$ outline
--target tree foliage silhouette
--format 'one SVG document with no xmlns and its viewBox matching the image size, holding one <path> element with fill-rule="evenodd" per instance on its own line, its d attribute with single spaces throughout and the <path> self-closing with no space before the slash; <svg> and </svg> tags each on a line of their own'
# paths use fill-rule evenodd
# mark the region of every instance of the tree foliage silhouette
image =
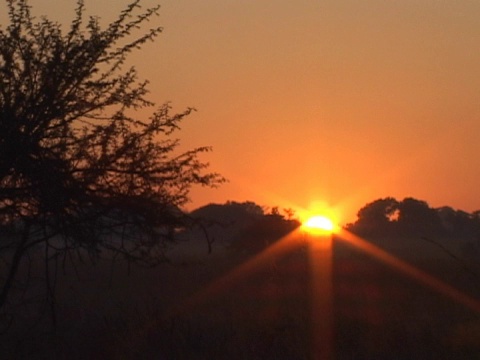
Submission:
<svg viewBox="0 0 480 360">
<path fill-rule="evenodd" d="M 361 234 L 369 233 L 383 233 L 390 227 L 392 219 L 396 217 L 398 208 L 398 201 L 391 197 L 380 199 L 378 199 L 363 206 L 358 212 L 357 216 L 358 218 L 356 222 L 348 227 Z"/>
<path fill-rule="evenodd" d="M 363 236 L 420 237 L 451 238 L 460 238 L 477 242 L 480 237 L 480 218 L 477 212 L 469 213 L 446 206 L 438 208 L 431 208 L 427 202 L 410 197 L 400 200 L 390 197 L 374 200 L 358 210 L 357 219 L 354 223 L 347 225 L 347 229 Z"/>
<path fill-rule="evenodd" d="M 157 36 L 162 30 L 159 26 L 139 35 L 134 35 L 145 23 L 158 14 L 158 7 L 142 10 L 138 0 L 131 2 L 113 23 L 102 29 L 97 17 L 85 18 L 84 0 L 78 0 L 74 18 L 66 32 L 61 25 L 44 17 L 37 21 L 32 15 L 27 0 L 7 0 L 9 23 L 5 28 L 0 27 L 0 222 L 4 230 L 10 227 L 10 235 L 0 237 L 0 255 L 5 266 L 1 270 L 0 307 L 4 306 L 21 263 L 33 253 L 44 255 L 47 290 L 51 291 L 49 261 L 76 251 L 85 252 L 94 257 L 107 251 L 150 266 L 164 260 L 165 241 L 174 228 L 185 225 L 186 220 L 179 208 L 186 203 L 192 185 L 215 186 L 223 181 L 221 176 L 207 171 L 207 164 L 200 161 L 198 155 L 210 149 L 202 147 L 183 152 L 178 151 L 179 140 L 171 137 L 183 119 L 192 112 L 192 107 L 174 115 L 168 103 L 158 107 L 147 98 L 147 81 L 139 81 L 135 68 L 123 65 L 129 54 Z M 151 115 L 141 118 L 148 110 Z"/>
</svg>

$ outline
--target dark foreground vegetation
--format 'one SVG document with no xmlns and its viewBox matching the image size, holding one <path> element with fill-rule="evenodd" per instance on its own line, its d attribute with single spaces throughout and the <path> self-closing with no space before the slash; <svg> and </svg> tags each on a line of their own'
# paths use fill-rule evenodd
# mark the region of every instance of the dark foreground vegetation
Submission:
<svg viewBox="0 0 480 360">
<path fill-rule="evenodd" d="M 251 212 L 251 203 L 204 207 L 198 213 L 205 215 L 223 209 L 216 214 L 236 213 L 237 221 L 225 226 L 225 216 L 205 227 L 217 235 L 209 253 L 206 239 L 199 233 L 185 242 L 179 239 L 178 246 L 189 244 L 185 249 L 200 248 L 193 256 L 184 249 L 181 254 L 172 250 L 172 260 L 153 269 L 130 266 L 125 262 L 98 261 L 94 266 L 85 262 L 58 275 L 56 327 L 52 327 L 50 314 L 45 310 L 41 301 L 23 303 L 7 331 L 3 333 L 0 351 L 10 358 L 107 359 L 315 359 L 312 349 L 316 339 L 312 325 L 312 269 L 307 236 L 297 231 L 297 245 L 287 252 L 268 257 L 239 275 L 234 270 L 262 251 L 275 245 L 276 241 L 242 251 L 238 247 L 245 239 L 242 234 L 267 236 L 283 225 L 282 236 L 299 226 L 279 214 Z M 480 314 L 402 274 L 337 238 L 333 250 L 333 303 L 334 359 L 476 359 L 480 350 Z M 427 248 L 396 249 L 398 256 L 475 298 L 480 298 L 480 284 L 458 259 L 427 242 Z M 470 271 L 479 271 L 474 263 L 468 263 Z M 372 240 L 380 246 L 391 240 Z M 403 239 L 408 243 L 422 239 Z M 224 281 L 226 273 L 232 281 Z"/>
<path fill-rule="evenodd" d="M 218 175 L 207 171 L 207 164 L 200 161 L 199 156 L 210 148 L 202 147 L 179 151 L 179 140 L 173 137 L 182 120 L 192 112 L 191 108 L 174 114 L 169 103 L 158 106 L 148 98 L 147 81 L 139 80 L 136 69 L 125 64 L 129 54 L 155 38 L 163 29 L 157 26 L 143 33 L 140 29 L 157 15 L 158 7 L 141 8 L 139 0 L 132 1 L 111 24 L 103 27 L 98 17 L 87 17 L 83 0 L 78 0 L 71 25 L 60 24 L 45 17 L 35 17 L 27 0 L 7 0 L 1 5 L 8 18 L 8 24 L 0 26 L 0 228 L 0 310 L 11 305 L 12 292 L 30 285 L 19 281 L 21 270 L 31 265 L 37 267 L 42 259 L 42 271 L 44 282 L 44 295 L 51 309 L 55 308 L 56 273 L 79 254 L 96 262 L 100 253 L 150 267 L 165 261 L 165 248 L 176 230 L 188 227 L 191 221 L 180 208 L 187 202 L 191 185 L 216 186 L 224 180 Z"/>
</svg>

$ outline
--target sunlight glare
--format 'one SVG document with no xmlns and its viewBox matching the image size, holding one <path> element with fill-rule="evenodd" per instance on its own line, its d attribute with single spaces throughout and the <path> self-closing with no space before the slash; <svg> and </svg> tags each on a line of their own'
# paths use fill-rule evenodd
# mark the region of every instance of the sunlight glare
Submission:
<svg viewBox="0 0 480 360">
<path fill-rule="evenodd" d="M 307 232 L 314 233 L 332 233 L 335 228 L 333 221 L 329 218 L 325 216 L 321 215 L 316 215 L 309 218 L 304 222 L 302 226 Z"/>
</svg>

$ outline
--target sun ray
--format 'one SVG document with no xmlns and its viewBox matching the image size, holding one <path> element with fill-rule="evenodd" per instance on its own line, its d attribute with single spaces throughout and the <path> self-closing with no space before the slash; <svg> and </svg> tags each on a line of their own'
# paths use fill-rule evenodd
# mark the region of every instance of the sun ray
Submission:
<svg viewBox="0 0 480 360">
<path fill-rule="evenodd" d="M 408 276 L 414 280 L 455 301 L 467 307 L 476 312 L 480 312 L 480 301 L 473 298 L 422 270 L 400 259 L 384 250 L 346 230 L 342 230 L 337 238 L 350 244 L 400 272 Z"/>
<path fill-rule="evenodd" d="M 480 302 L 429 274 L 385 251 L 363 239 L 343 229 L 335 228 L 335 231 L 325 231 L 318 233 L 307 232 L 302 226 L 279 240 L 264 250 L 215 280 L 166 314 L 169 315 L 185 315 L 196 311 L 206 305 L 210 304 L 213 299 L 219 299 L 252 274 L 261 270 L 267 264 L 302 246 L 307 245 L 310 267 L 311 334 L 312 356 L 316 359 L 333 359 L 335 352 L 333 307 L 334 301 L 332 270 L 333 266 L 333 241 L 343 241 L 356 247 L 361 251 L 380 261 L 425 286 L 475 311 L 480 313 Z M 316 223 L 324 226 L 324 219 Z"/>
<path fill-rule="evenodd" d="M 226 274 L 218 278 L 197 293 L 192 296 L 181 304 L 170 311 L 171 315 L 177 315 L 190 312 L 195 308 L 206 303 L 213 298 L 225 293 L 240 281 L 269 262 L 303 245 L 302 239 L 298 228 L 275 242 L 262 251 L 230 271 Z"/>
<path fill-rule="evenodd" d="M 333 358 L 333 348 L 334 344 L 333 333 L 333 294 L 332 271 L 333 264 L 332 247 L 332 233 L 325 232 L 321 233 L 313 232 L 308 235 L 309 242 L 308 243 L 311 274 L 311 315 L 312 327 L 311 331 L 312 349 L 312 353 L 315 359 L 322 360 L 328 360 Z"/>
</svg>

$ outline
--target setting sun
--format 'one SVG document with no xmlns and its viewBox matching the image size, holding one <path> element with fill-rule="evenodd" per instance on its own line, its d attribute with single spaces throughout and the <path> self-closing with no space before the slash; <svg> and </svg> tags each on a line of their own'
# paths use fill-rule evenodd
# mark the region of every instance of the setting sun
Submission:
<svg viewBox="0 0 480 360">
<path fill-rule="evenodd" d="M 303 223 L 303 228 L 310 232 L 333 232 L 335 226 L 332 220 L 325 216 L 319 215 L 318 215 L 310 217 L 306 222 Z"/>
</svg>

